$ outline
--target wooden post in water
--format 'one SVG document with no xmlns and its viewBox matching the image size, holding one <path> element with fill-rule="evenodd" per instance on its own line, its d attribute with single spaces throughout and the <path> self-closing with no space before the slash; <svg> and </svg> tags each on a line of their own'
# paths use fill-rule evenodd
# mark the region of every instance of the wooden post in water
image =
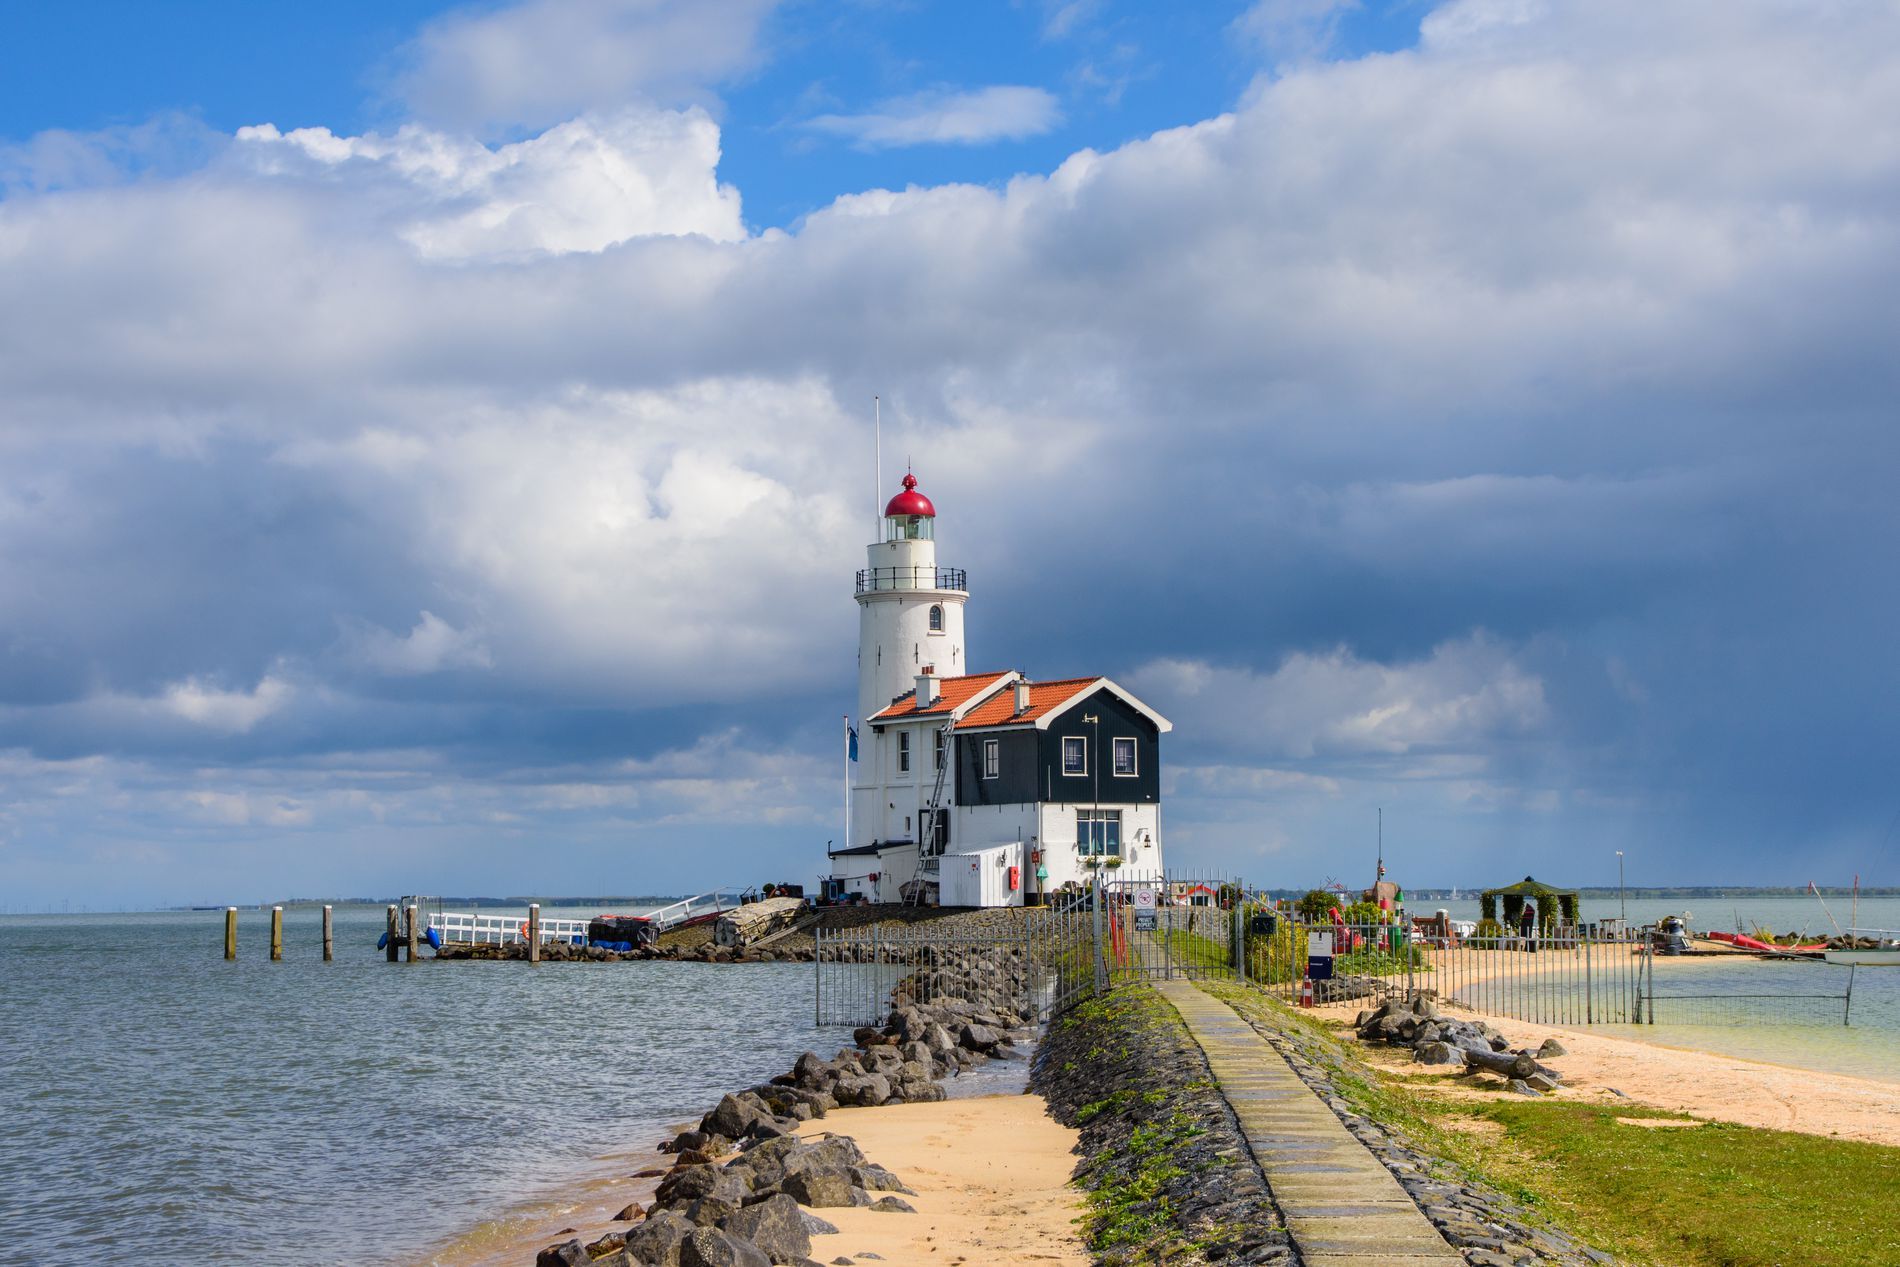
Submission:
<svg viewBox="0 0 1900 1267">
<path fill-rule="evenodd" d="M 540 931 L 541 925 L 540 904 L 530 903 L 527 925 L 528 949 L 528 959 L 530 963 L 539 963 L 541 955 L 541 942 Z"/>
<path fill-rule="evenodd" d="M 405 910 L 406 925 L 407 962 L 413 963 L 417 960 L 419 935 L 419 909 L 417 904 L 409 904 Z"/>
<path fill-rule="evenodd" d="M 386 936 L 385 941 L 386 963 L 398 963 L 400 936 L 398 917 L 398 905 L 389 904 L 386 911 Z"/>
<path fill-rule="evenodd" d="M 273 962 L 281 962 L 283 957 L 283 909 L 281 905 L 272 907 L 270 930 L 270 957 Z"/>
<path fill-rule="evenodd" d="M 224 958 L 228 961 L 237 959 L 237 908 L 233 906 L 225 908 L 224 946 Z"/>
<path fill-rule="evenodd" d="M 333 907 L 327 904 L 322 907 L 322 957 L 325 962 L 333 961 L 334 955 L 333 928 Z"/>
</svg>

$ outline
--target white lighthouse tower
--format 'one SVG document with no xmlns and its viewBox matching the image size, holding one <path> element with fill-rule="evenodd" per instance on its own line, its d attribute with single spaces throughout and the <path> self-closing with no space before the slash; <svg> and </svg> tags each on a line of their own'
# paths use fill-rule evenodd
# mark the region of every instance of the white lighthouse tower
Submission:
<svg viewBox="0 0 1900 1267">
<path fill-rule="evenodd" d="M 934 535 L 935 509 L 929 498 L 917 490 L 916 476 L 906 473 L 902 491 L 891 498 L 884 511 L 884 539 L 867 547 L 867 568 L 856 575 L 856 597 L 860 610 L 858 718 L 869 718 L 913 688 L 919 676 L 932 671 L 936 677 L 958 677 L 968 672 L 964 630 L 965 578 L 962 570 L 938 568 Z"/>
</svg>

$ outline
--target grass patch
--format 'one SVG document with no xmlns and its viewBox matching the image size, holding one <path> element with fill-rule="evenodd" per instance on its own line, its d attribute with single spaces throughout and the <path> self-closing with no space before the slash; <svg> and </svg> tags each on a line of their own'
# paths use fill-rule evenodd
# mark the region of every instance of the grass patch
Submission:
<svg viewBox="0 0 1900 1267">
<path fill-rule="evenodd" d="M 1666 1263 L 1674 1267 L 1786 1267 L 1793 1264 L 1900 1264 L 1900 1148 L 1720 1123 L 1661 1130 L 1617 1119 L 1691 1120 L 1633 1105 L 1602 1105 L 1501 1096 L 1495 1101 L 1452 1100 L 1429 1092 L 1430 1079 L 1376 1072 L 1323 1024 L 1248 988 L 1220 982 L 1203 985 L 1236 1009 L 1308 1038 L 1321 1053 L 1342 1100 L 1444 1162 L 1448 1178 L 1461 1173 L 1501 1193 L 1559 1228 L 1630 1263 Z M 1501 1127 L 1481 1133 L 1468 1129 L 1474 1120 Z"/>
<path fill-rule="evenodd" d="M 1617 1119 L 1680 1119 L 1679 1115 L 1610 1106 L 1523 1101 L 1475 1106 L 1472 1111 L 1505 1127 L 1505 1143 L 1535 1168 L 1538 1186 L 1588 1225 L 1607 1227 L 1657 1260 L 1713 1267 L 1775 1267 L 1789 1263 L 1900 1263 L 1900 1149 L 1722 1123 L 1656 1130 Z"/>
</svg>

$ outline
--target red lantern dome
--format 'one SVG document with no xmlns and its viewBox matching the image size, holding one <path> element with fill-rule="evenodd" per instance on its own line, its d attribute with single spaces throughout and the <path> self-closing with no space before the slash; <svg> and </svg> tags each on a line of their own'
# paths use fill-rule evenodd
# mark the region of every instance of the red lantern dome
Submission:
<svg viewBox="0 0 1900 1267">
<path fill-rule="evenodd" d="M 903 480 L 904 491 L 894 496 L 884 510 L 885 517 L 916 516 L 934 518 L 935 514 L 934 506 L 927 496 L 916 490 L 918 482 L 913 474 L 907 473 Z"/>
</svg>

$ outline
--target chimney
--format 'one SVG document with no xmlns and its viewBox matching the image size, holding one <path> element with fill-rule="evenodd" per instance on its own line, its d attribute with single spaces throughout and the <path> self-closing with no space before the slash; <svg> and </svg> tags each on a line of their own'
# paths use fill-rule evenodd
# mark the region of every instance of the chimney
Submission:
<svg viewBox="0 0 1900 1267">
<path fill-rule="evenodd" d="M 1014 684 L 1014 694 L 1015 714 L 1020 715 L 1027 712 L 1030 707 L 1030 682 L 1020 678 Z"/>
<path fill-rule="evenodd" d="M 934 665 L 925 667 L 916 677 L 915 699 L 917 708 L 924 709 L 934 705 L 941 696 L 940 679 L 935 675 Z"/>
</svg>

